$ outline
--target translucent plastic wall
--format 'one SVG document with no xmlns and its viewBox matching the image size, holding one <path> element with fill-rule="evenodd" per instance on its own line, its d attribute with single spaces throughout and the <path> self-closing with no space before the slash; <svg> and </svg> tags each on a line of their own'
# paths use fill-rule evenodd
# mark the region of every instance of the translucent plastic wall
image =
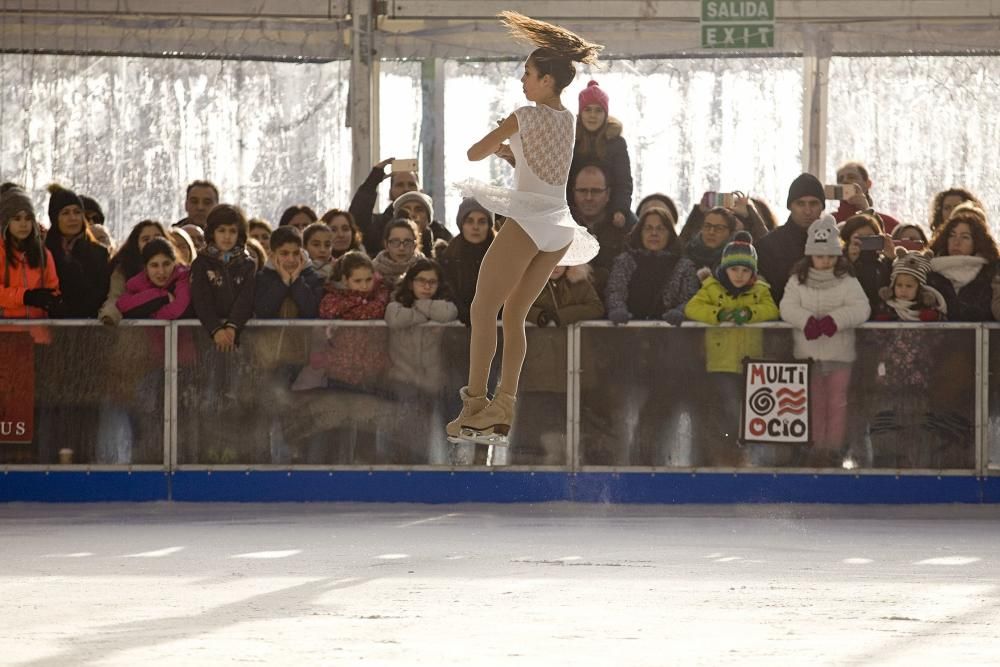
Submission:
<svg viewBox="0 0 1000 667">
<path fill-rule="evenodd" d="M 859 160 L 868 166 L 874 184 L 872 192 L 878 208 L 904 221 L 929 225 L 930 202 L 937 191 L 957 186 L 966 187 L 978 196 L 990 212 L 994 235 L 1000 230 L 995 213 L 1000 209 L 1000 172 L 995 167 L 1000 150 L 1000 123 L 995 92 L 1000 85 L 1000 57 L 960 56 L 833 57 L 830 64 L 829 115 L 827 139 L 828 177 L 833 179 L 837 166 L 848 160 Z"/>
<path fill-rule="evenodd" d="M 346 123 L 349 63 L 342 61 L 323 64 L 115 57 L 0 54 L 0 178 L 24 184 L 44 205 L 43 188 L 54 180 L 99 200 L 113 235 L 121 239 L 134 223 L 146 217 L 171 222 L 183 217 L 184 188 L 190 181 L 207 177 L 219 186 L 223 200 L 240 203 L 250 215 L 275 221 L 285 207 L 301 202 L 320 209 L 349 204 L 351 184 L 351 135 Z"/>
<path fill-rule="evenodd" d="M 675 199 L 681 211 L 688 211 L 706 190 L 743 191 L 771 202 L 782 222 L 787 186 L 801 171 L 803 77 L 800 58 L 749 58 L 739 59 L 618 60 L 608 63 L 606 71 L 582 70 L 562 95 L 563 103 L 576 113 L 579 93 L 593 77 L 610 96 L 609 114 L 622 122 L 631 157 L 634 183 L 634 205 L 643 195 L 662 191 Z M 470 176 L 500 184 L 511 182 L 512 170 L 497 159 L 468 163 L 465 150 L 517 107 L 526 104 L 519 81 L 523 63 L 448 61 L 446 68 L 445 111 L 445 179 L 448 184 Z M 448 191 L 448 211 L 455 211 L 460 200 L 457 192 Z"/>
</svg>

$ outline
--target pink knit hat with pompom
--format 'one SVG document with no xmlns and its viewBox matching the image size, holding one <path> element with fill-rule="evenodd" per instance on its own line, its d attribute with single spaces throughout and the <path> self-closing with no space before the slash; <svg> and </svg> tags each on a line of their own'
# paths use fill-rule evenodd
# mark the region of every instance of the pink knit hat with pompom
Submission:
<svg viewBox="0 0 1000 667">
<path fill-rule="evenodd" d="M 603 91 L 595 80 L 590 80 L 586 88 L 579 93 L 579 112 L 582 112 L 586 106 L 593 104 L 599 104 L 607 115 L 609 111 L 609 96 Z"/>
</svg>

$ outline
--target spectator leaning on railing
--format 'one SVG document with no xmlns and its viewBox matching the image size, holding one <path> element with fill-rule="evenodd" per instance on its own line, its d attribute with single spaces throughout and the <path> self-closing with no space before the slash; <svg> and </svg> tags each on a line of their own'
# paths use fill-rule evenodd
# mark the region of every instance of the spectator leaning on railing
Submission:
<svg viewBox="0 0 1000 667">
<path fill-rule="evenodd" d="M 804 248 L 804 256 L 795 266 L 780 303 L 781 318 L 792 325 L 795 359 L 813 359 L 810 381 L 812 401 L 810 407 L 812 447 L 807 465 L 840 467 L 843 461 L 847 416 L 848 391 L 853 363 L 856 357 L 854 328 L 866 321 L 870 313 L 869 301 L 859 282 L 851 274 L 850 265 L 843 253 L 834 218 L 827 213 L 808 228 Z"/>
<path fill-rule="evenodd" d="M 107 295 L 109 287 L 108 250 L 94 239 L 85 219 L 82 202 L 76 193 L 58 185 L 51 185 L 48 211 L 51 227 L 46 237 L 46 247 L 50 250 L 58 272 L 63 301 L 60 316 L 66 318 L 96 318 L 99 310 Z"/>
<path fill-rule="evenodd" d="M 697 272 L 702 282 L 701 288 L 685 305 L 685 317 L 713 326 L 705 332 L 706 369 L 719 407 L 719 418 L 715 423 L 718 434 L 707 444 L 708 462 L 713 465 L 736 465 L 742 462 L 736 443 L 741 402 L 744 358 L 760 358 L 763 354 L 763 332 L 759 329 L 743 329 L 741 325 L 777 320 L 779 312 L 766 282 L 757 278 L 757 258 L 749 232 L 740 231 L 724 249 L 718 266 L 714 272 L 704 267 Z M 729 323 L 740 328 L 717 326 Z"/>
<path fill-rule="evenodd" d="M 233 351 L 238 345 L 241 331 L 253 314 L 256 265 L 246 250 L 248 227 L 247 221 L 241 210 L 232 205 L 221 204 L 208 213 L 206 235 L 209 242 L 205 250 L 201 252 L 192 265 L 192 295 L 196 315 L 221 352 Z"/>
<path fill-rule="evenodd" d="M 627 324 L 631 320 L 663 320 L 677 326 L 684 320 L 683 309 L 687 302 L 700 288 L 694 265 L 684 258 L 667 209 L 650 208 L 629 235 L 627 248 L 615 261 L 608 281 L 605 300 L 609 319 L 617 325 Z"/>
<path fill-rule="evenodd" d="M 60 307 L 59 281 L 53 257 L 42 241 L 41 233 L 30 197 L 21 189 L 14 187 L 6 190 L 0 197 L 0 286 L 0 318 L 47 318 Z"/>
<path fill-rule="evenodd" d="M 303 250 L 302 238 L 297 229 L 287 225 L 274 231 L 269 240 L 271 253 L 263 269 L 257 274 L 255 288 L 255 317 L 269 319 L 317 318 L 319 314 L 319 303 L 323 293 L 323 278 L 314 268 Z"/>
<path fill-rule="evenodd" d="M 134 226 L 125 242 L 118 250 L 110 262 L 110 280 L 107 298 L 99 311 L 98 316 L 102 323 L 113 326 L 118 324 L 123 317 L 117 306 L 117 300 L 126 292 L 126 283 L 135 276 L 142 273 L 144 265 L 141 254 L 144 247 L 154 238 L 165 237 L 166 231 L 161 223 L 151 220 L 143 220 Z"/>
<path fill-rule="evenodd" d="M 157 237 L 145 244 L 140 254 L 144 269 L 127 281 L 125 292 L 117 299 L 117 308 L 126 319 L 141 319 L 173 320 L 191 316 L 191 294 L 190 269 L 177 261 L 176 250 L 170 241 L 162 237 Z"/>
<path fill-rule="evenodd" d="M 931 260 L 931 272 L 927 283 L 942 293 L 948 306 L 948 318 L 952 321 L 978 322 L 995 320 L 1000 313 L 994 293 L 1000 284 L 993 282 L 998 275 L 998 250 L 996 242 L 990 233 L 985 212 L 969 201 L 956 207 L 947 220 L 937 231 L 931 243 L 935 255 Z"/>
</svg>

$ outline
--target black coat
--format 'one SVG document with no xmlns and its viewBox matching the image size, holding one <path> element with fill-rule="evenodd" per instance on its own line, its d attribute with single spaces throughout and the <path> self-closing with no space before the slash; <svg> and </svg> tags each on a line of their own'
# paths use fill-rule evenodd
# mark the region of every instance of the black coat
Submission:
<svg viewBox="0 0 1000 667">
<path fill-rule="evenodd" d="M 483 258 L 491 243 L 493 236 L 491 231 L 488 239 L 480 244 L 471 244 L 460 235 L 452 240 L 438 255 L 438 260 L 441 265 L 445 279 L 451 290 L 458 312 L 458 319 L 468 325 L 472 300 L 475 294 L 478 277 Z"/>
<path fill-rule="evenodd" d="M 785 224 L 768 233 L 755 244 L 758 256 L 759 273 L 770 286 L 775 303 L 779 305 L 794 264 L 805 256 L 805 244 L 807 236 L 807 229 L 796 224 L 789 219 Z"/>
<path fill-rule="evenodd" d="M 928 274 L 928 285 L 936 289 L 944 296 L 947 306 L 947 320 L 961 322 L 990 322 L 994 321 L 991 305 L 993 296 L 992 287 L 992 281 L 998 270 L 997 262 L 985 264 L 975 278 L 957 293 L 952 284 L 945 276 L 932 272 Z"/>
<path fill-rule="evenodd" d="M 383 235 L 385 227 L 394 217 L 392 202 L 381 214 L 372 213 L 378 198 L 377 190 L 379 185 L 386 177 L 382 169 L 374 168 L 355 194 L 350 204 L 349 209 L 362 233 L 364 247 L 370 257 L 374 257 L 384 248 Z M 440 221 L 433 220 L 423 235 L 421 246 L 423 254 L 428 257 L 432 257 L 434 242 L 438 240 L 450 241 L 453 236 Z"/>
<path fill-rule="evenodd" d="M 198 255 L 192 265 L 192 300 L 196 315 L 210 335 L 229 324 L 235 326 L 238 333 L 253 315 L 256 264 L 242 247 L 225 263 L 214 246 L 210 246 Z"/>
<path fill-rule="evenodd" d="M 862 251 L 857 259 L 853 264 L 855 275 L 869 299 L 873 320 L 877 310 L 882 306 L 882 300 L 879 294 L 880 288 L 889 286 L 892 267 L 892 261 L 872 251 Z"/>
<path fill-rule="evenodd" d="M 629 155 L 626 141 L 622 135 L 622 124 L 614 118 L 609 118 L 606 130 L 606 150 L 603 159 L 598 159 L 596 155 L 583 154 L 579 150 L 579 142 L 575 148 L 567 188 L 567 199 L 572 205 L 575 176 L 582 167 L 591 164 L 599 164 L 607 174 L 607 184 L 610 189 L 609 211 L 613 214 L 621 211 L 630 222 L 636 220 L 631 206 L 633 191 L 633 182 Z"/>
<path fill-rule="evenodd" d="M 311 266 L 306 266 L 295 281 L 290 285 L 286 285 L 270 261 L 256 276 L 254 288 L 255 302 L 255 317 L 274 319 L 283 317 L 282 308 L 287 298 L 295 304 L 296 318 L 307 319 L 314 319 L 319 317 L 319 303 L 323 295 L 323 277 Z"/>
<path fill-rule="evenodd" d="M 107 297 L 110 279 L 109 254 L 106 248 L 84 236 L 77 241 L 68 255 L 62 251 L 61 239 L 53 236 L 53 242 L 47 245 L 53 256 L 59 281 L 62 298 L 62 305 L 53 317 L 70 318 L 96 318 L 99 310 Z"/>
</svg>

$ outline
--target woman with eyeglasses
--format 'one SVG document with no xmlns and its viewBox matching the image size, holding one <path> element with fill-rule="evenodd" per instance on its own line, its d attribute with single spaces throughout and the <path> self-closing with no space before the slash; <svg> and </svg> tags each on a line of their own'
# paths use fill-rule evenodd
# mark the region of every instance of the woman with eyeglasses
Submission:
<svg viewBox="0 0 1000 667">
<path fill-rule="evenodd" d="M 397 218 L 389 223 L 384 229 L 383 236 L 384 250 L 380 251 L 373 261 L 376 270 L 382 277 L 386 287 L 392 290 L 399 280 L 414 263 L 426 257 L 417 249 L 421 243 L 421 233 L 415 221 L 403 218 Z"/>
<path fill-rule="evenodd" d="M 729 209 L 722 207 L 714 207 L 706 212 L 698 232 L 690 238 L 684 249 L 684 254 L 694 265 L 698 269 L 706 268 L 713 273 L 720 264 L 723 250 L 737 229 L 738 224 L 736 218 Z"/>
</svg>

